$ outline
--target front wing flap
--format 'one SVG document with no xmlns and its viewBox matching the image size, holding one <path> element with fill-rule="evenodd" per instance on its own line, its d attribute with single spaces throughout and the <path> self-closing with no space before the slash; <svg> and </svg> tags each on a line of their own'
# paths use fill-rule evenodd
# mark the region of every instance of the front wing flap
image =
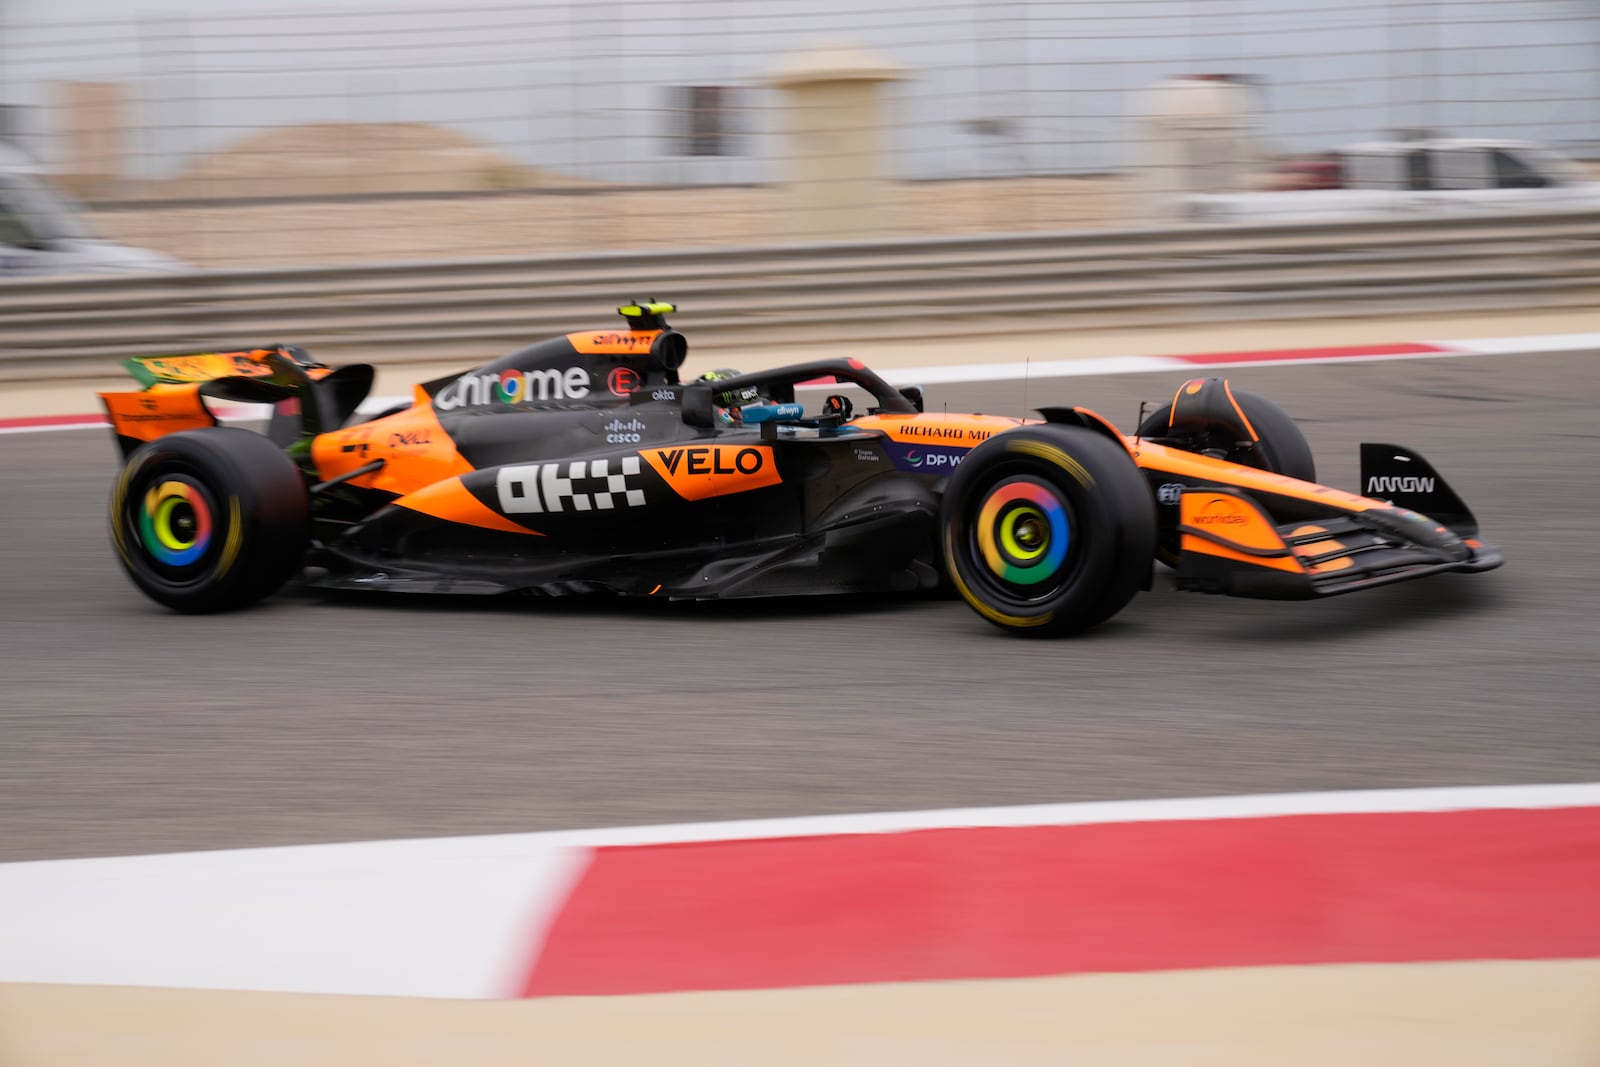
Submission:
<svg viewBox="0 0 1600 1067">
<path fill-rule="evenodd" d="M 1176 580 L 1180 590 L 1269 599 L 1305 599 L 1342 594 L 1446 571 L 1484 571 L 1502 564 L 1500 549 L 1473 538 L 1462 538 L 1432 519 L 1406 509 L 1377 504 L 1370 509 L 1307 522 L 1278 525 L 1256 501 L 1239 490 L 1217 487 L 1185 489 L 1180 500 L 1180 549 Z"/>
</svg>

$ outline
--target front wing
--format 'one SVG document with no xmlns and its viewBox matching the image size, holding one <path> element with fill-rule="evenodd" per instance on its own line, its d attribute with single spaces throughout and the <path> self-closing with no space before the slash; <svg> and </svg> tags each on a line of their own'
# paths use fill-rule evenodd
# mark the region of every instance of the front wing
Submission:
<svg viewBox="0 0 1600 1067">
<path fill-rule="evenodd" d="M 1500 550 L 1473 537 L 1461 537 L 1429 517 L 1398 507 L 1380 506 L 1323 519 L 1279 524 L 1248 494 L 1235 489 L 1211 487 L 1184 490 L 1180 502 L 1180 550 L 1175 584 L 1182 590 L 1269 599 L 1306 599 L 1343 594 L 1445 571 L 1485 571 L 1499 566 L 1503 560 Z"/>
</svg>

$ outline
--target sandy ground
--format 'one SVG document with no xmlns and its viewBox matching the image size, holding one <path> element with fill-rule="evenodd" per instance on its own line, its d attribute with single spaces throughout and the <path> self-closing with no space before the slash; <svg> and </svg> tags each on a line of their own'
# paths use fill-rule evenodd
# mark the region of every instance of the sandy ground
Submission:
<svg viewBox="0 0 1600 1067">
<path fill-rule="evenodd" d="M 792 240 L 793 204 L 779 186 L 598 192 L 585 190 L 510 192 L 460 198 L 276 203 L 255 205 L 125 209 L 102 212 L 95 221 L 108 235 L 124 243 L 158 249 L 200 267 L 223 268 L 536 255 L 618 249 L 653 249 L 756 245 Z M 1124 182 L 1115 178 L 1039 178 L 890 184 L 885 188 L 877 231 L 852 234 L 855 239 L 1076 229 L 1129 223 Z"/>
<path fill-rule="evenodd" d="M 628 189 L 525 165 L 472 138 L 443 127 L 403 122 L 378 124 L 324 123 L 270 130 L 193 162 L 183 173 L 163 181 L 103 183 L 81 190 L 103 205 L 98 226 L 124 243 L 156 248 L 202 267 L 272 266 L 529 255 L 631 248 L 648 249 L 749 245 L 794 239 L 804 208 L 776 179 L 765 185 Z M 1128 181 L 1112 176 L 883 183 L 864 195 L 877 203 L 875 229 L 838 235 L 853 238 L 1072 229 L 1132 223 Z M 231 206 L 206 202 L 242 198 L 305 198 L 286 202 Z M 130 201 L 184 203 L 190 206 L 116 207 Z M 377 194 L 391 199 L 350 199 Z"/>
<path fill-rule="evenodd" d="M 1454 1067 L 1590 1067 L 1600 1060 L 1600 960 L 1267 968 L 626 997 L 474 1002 L 52 986 L 0 986 L 0 1061 L 11 1067 L 212 1067 L 466 1064 L 715 1065 L 806 1067 L 1088 1064 L 1251 1067 L 1450 1064 Z"/>
</svg>

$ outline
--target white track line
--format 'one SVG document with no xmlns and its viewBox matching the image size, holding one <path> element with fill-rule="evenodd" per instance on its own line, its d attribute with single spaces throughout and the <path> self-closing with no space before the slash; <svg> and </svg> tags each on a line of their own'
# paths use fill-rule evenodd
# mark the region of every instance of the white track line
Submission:
<svg viewBox="0 0 1600 1067">
<path fill-rule="evenodd" d="M 1600 348 L 1600 332 L 1556 335 L 1539 335 L 1428 342 L 1418 342 L 1458 347 L 1469 354 L 1518 354 L 1528 352 L 1576 351 Z"/>
<path fill-rule="evenodd" d="M 1191 363 L 1186 356 L 1138 356 L 947 365 L 886 369 L 882 376 L 893 385 L 927 385 L 1178 371 L 1191 375 L 1222 369 L 1446 358 L 1487 355 L 1513 355 L 1600 349 L 1600 333 L 1403 342 L 1436 346 L 1443 351 L 1386 353 L 1358 355 L 1314 355 L 1322 348 L 1308 348 L 1305 355 L 1266 360 L 1250 358 L 1241 351 L 1239 360 L 1211 363 Z M 98 416 L 84 415 L 84 422 L 64 425 L 6 427 L 0 419 L 0 435 L 104 428 Z M 409 394 L 367 398 L 358 411 L 368 415 L 411 399 Z M 224 422 L 254 420 L 261 416 L 253 414 L 229 414 L 221 417 Z"/>
<path fill-rule="evenodd" d="M 248 855 L 281 857 L 288 863 L 336 864 L 338 855 L 384 863 L 460 859 L 467 855 L 512 855 L 532 846 L 563 848 L 620 847 L 717 841 L 892 833 L 947 828 L 1109 824 L 1347 814 L 1375 814 L 1600 806 L 1600 782 L 1535 785 L 1470 786 L 1235 795 L 1210 797 L 1056 803 L 1032 805 L 860 813 L 433 838 L 387 840 L 105 858 L 29 861 L 0 864 L 0 894 L 12 880 L 30 871 L 84 865 L 136 865 L 155 860 L 186 876 L 198 873 L 209 864 Z"/>
<path fill-rule="evenodd" d="M 1079 803 L 842 815 L 337 844 L 0 864 L 0 982 L 50 982 L 466 998 L 508 996 L 598 848 L 893 833 L 933 829 L 1139 823 L 1324 815 L 1600 807 L 1600 783 L 1581 784 L 1382 790 Z"/>
</svg>

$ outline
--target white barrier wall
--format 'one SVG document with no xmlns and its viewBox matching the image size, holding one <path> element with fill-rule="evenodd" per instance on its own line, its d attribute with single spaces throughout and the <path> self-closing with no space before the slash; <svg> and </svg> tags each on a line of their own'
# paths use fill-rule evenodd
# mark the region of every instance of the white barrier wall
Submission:
<svg viewBox="0 0 1600 1067">
<path fill-rule="evenodd" d="M 875 0 L 817 5 L 786 0 L 741 5 L 712 0 L 489 1 L 464 7 L 398 8 L 384 0 L 172 0 L 150 15 L 115 0 L 9 0 L 0 7 L 0 105 L 11 106 L 29 145 L 55 161 L 67 151 L 60 82 L 114 82 L 128 86 L 127 166 L 132 177 L 171 177 L 204 155 L 278 128 L 309 123 L 428 123 L 456 131 L 518 163 L 588 179 L 674 184 L 766 181 L 783 143 L 774 133 L 774 92 L 762 78 L 788 55 L 840 37 L 882 54 L 914 76 L 893 88 L 894 176 L 916 179 L 1104 171 L 1128 167 L 1130 92 L 1165 78 L 1189 74 L 1242 74 L 1263 88 L 1271 141 L 1285 149 L 1314 150 L 1399 127 L 1430 127 L 1463 136 L 1518 136 L 1560 144 L 1593 140 L 1600 115 L 1600 24 L 1591 5 L 1564 0 L 1448 0 L 1347 4 L 1323 0 L 938 0 Z M 389 166 L 408 165 L 399 147 Z"/>
</svg>

